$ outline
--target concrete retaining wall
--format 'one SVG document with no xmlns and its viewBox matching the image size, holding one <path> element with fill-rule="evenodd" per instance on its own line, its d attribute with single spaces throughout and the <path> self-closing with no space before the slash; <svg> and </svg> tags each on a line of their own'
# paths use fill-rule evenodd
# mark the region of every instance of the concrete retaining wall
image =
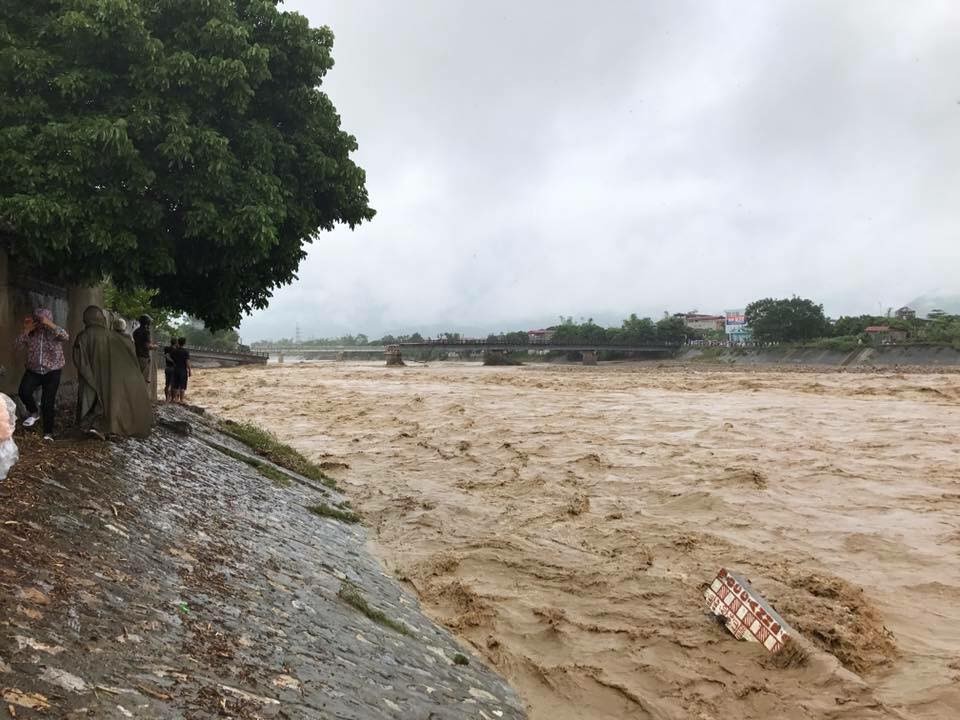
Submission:
<svg viewBox="0 0 960 720">
<path fill-rule="evenodd" d="M 960 351 L 950 347 L 931 345 L 906 345 L 896 346 L 863 347 L 851 352 L 845 352 L 820 348 L 784 347 L 742 351 L 725 350 L 718 355 L 712 355 L 698 349 L 692 349 L 683 353 L 679 359 L 689 361 L 714 361 L 720 363 L 738 365 L 816 365 L 840 367 L 888 367 L 903 366 L 960 367 Z"/>
</svg>

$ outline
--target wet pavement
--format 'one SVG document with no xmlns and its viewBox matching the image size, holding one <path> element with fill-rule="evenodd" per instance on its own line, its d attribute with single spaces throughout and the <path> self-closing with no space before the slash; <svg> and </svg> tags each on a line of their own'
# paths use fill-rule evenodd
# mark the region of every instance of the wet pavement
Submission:
<svg viewBox="0 0 960 720">
<path fill-rule="evenodd" d="M 145 441 L 40 443 L 31 435 L 19 438 L 22 461 L 0 485 L 0 619 L 0 716 L 76 718 L 401 718 L 415 720 L 467 718 L 510 719 L 526 717 L 513 691 L 475 656 L 423 616 L 415 599 L 366 551 L 364 527 L 313 514 L 306 509 L 321 502 L 337 508 L 344 500 L 338 493 L 293 475 L 289 485 L 269 480 L 248 464 L 217 449 L 222 446 L 241 456 L 247 449 L 213 430 L 211 421 L 184 410 L 165 407 L 160 411 L 167 422 L 189 423 L 193 434 L 184 437 L 167 426 Z M 365 604 L 382 614 L 377 622 L 356 608 Z"/>
</svg>

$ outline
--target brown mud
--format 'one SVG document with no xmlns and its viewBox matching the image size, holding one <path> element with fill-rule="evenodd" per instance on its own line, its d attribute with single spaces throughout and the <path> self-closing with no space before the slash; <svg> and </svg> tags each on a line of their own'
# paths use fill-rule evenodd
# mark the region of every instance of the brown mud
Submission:
<svg viewBox="0 0 960 720">
<path fill-rule="evenodd" d="M 198 372 L 192 399 L 226 416 L 263 425 L 328 467 L 376 534 L 376 549 L 388 568 L 416 588 L 426 611 L 487 657 L 519 690 L 535 720 L 738 718 L 943 718 L 960 716 L 960 443 L 960 374 L 854 373 L 643 365 L 489 368 L 461 363 L 391 369 L 377 365 L 332 363 Z M 720 566 L 743 572 L 793 626 L 820 650 L 808 661 L 778 668 L 758 646 L 735 641 L 704 614 L 702 592 Z"/>
</svg>

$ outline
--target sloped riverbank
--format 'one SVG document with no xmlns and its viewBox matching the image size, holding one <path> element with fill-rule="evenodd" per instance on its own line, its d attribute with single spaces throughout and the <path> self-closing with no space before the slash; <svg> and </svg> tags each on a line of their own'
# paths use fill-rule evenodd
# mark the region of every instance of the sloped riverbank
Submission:
<svg viewBox="0 0 960 720">
<path fill-rule="evenodd" d="M 521 718 L 525 716 L 513 692 L 475 656 L 423 616 L 416 600 L 387 575 L 367 550 L 363 526 L 342 520 L 351 516 L 338 492 L 254 458 L 247 449 L 198 416 L 180 409 L 162 408 L 167 424 L 146 441 L 39 444 L 30 437 L 20 439 L 23 459 L 0 489 L 0 599 L 4 628 L 0 636 L 0 676 L 4 705 L 14 705 L 16 717 L 101 718 L 439 718 Z M 320 507 L 342 512 L 330 518 Z"/>
</svg>

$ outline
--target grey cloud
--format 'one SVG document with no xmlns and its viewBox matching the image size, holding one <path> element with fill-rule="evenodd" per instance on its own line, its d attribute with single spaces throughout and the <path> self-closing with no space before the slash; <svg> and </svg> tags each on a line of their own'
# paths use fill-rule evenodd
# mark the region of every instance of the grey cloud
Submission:
<svg viewBox="0 0 960 720">
<path fill-rule="evenodd" d="M 357 138 L 377 219 L 353 233 L 343 229 L 317 238 L 296 284 L 278 291 L 270 308 L 243 322 L 245 339 L 291 335 L 297 322 L 306 334 L 371 333 L 430 327 L 510 328 L 551 320 L 561 313 L 616 318 L 626 314 L 735 307 L 761 296 L 800 294 L 820 299 L 832 314 L 876 311 L 934 291 L 955 293 L 960 246 L 956 236 L 960 211 L 952 196 L 960 178 L 960 90 L 954 77 L 960 64 L 960 8 L 951 2 L 543 2 L 296 0 L 285 5 L 334 30 L 336 65 L 324 86 Z"/>
</svg>

